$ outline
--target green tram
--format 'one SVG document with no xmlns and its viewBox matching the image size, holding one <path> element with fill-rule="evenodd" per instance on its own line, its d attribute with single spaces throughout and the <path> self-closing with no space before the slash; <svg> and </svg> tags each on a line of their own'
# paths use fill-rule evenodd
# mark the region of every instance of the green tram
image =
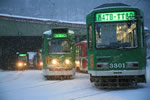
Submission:
<svg viewBox="0 0 150 100">
<path fill-rule="evenodd" d="M 28 69 L 28 64 L 29 60 L 28 55 L 27 53 L 22 53 L 21 55 L 21 53 L 17 55 L 16 69 L 19 70 L 23 70 Z"/>
<path fill-rule="evenodd" d="M 54 28 L 51 30 L 47 31 L 43 33 L 43 46 L 42 50 L 43 66 L 43 70 L 44 76 L 48 79 L 72 79 L 74 77 L 75 73 L 75 46 L 74 37 L 74 33 L 73 31 L 66 28 Z"/>
<path fill-rule="evenodd" d="M 110 3 L 108 4 L 104 4 L 96 8 L 92 11 L 86 16 L 87 34 L 87 41 L 88 63 L 88 73 L 90 74 L 90 78 L 91 82 L 94 82 L 95 86 L 99 87 L 100 88 L 122 88 L 137 87 L 137 83 L 143 82 L 146 83 L 146 51 L 144 37 L 144 24 L 143 13 L 137 8 L 131 8 L 130 6 L 123 4 L 114 3 Z"/>
</svg>

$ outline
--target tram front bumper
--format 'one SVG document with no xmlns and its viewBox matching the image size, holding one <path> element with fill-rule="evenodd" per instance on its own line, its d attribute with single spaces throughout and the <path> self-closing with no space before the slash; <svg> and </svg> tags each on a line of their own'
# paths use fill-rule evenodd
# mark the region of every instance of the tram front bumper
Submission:
<svg viewBox="0 0 150 100">
<path fill-rule="evenodd" d="M 88 72 L 90 75 L 91 82 L 96 82 L 100 80 L 100 81 L 104 80 L 110 82 L 113 80 L 113 81 L 115 80 L 119 80 L 117 79 L 122 80 L 126 80 L 124 81 L 128 80 L 132 81 L 133 80 L 137 82 L 146 82 L 146 76 L 145 78 L 146 74 L 146 70 L 144 69 L 142 70 L 123 70 L 113 71 L 115 70 L 109 71 L 88 71 Z"/>
<path fill-rule="evenodd" d="M 49 76 L 62 75 L 70 75 L 74 76 L 75 74 L 75 68 L 71 68 L 67 69 L 68 68 L 62 69 L 64 68 L 57 69 L 59 68 L 49 69 L 51 68 L 47 69 L 43 69 L 43 72 L 44 76 Z"/>
<path fill-rule="evenodd" d="M 142 70 L 118 70 L 104 71 L 90 71 L 90 70 L 87 72 L 93 76 L 120 76 L 133 75 L 145 75 L 146 74 L 146 70 L 144 69 Z"/>
</svg>

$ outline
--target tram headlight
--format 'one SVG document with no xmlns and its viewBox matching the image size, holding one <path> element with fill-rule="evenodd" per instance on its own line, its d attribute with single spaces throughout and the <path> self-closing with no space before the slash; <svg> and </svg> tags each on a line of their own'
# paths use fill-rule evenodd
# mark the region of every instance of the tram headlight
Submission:
<svg viewBox="0 0 150 100">
<path fill-rule="evenodd" d="M 56 65 L 57 64 L 57 60 L 55 59 L 53 59 L 52 62 L 52 64 Z"/>
<path fill-rule="evenodd" d="M 28 63 L 24 63 L 24 66 L 28 65 L 26 64 Z"/>
<path fill-rule="evenodd" d="M 18 62 L 17 65 L 19 67 L 23 67 L 24 63 L 23 65 L 23 62 Z"/>
<path fill-rule="evenodd" d="M 70 64 L 70 60 L 68 59 L 66 59 L 65 62 L 66 64 Z"/>
<path fill-rule="evenodd" d="M 43 66 L 43 62 L 41 60 L 40 62 L 40 66 Z"/>
<path fill-rule="evenodd" d="M 80 67 L 80 61 L 75 61 L 76 66 L 79 67 Z"/>
</svg>

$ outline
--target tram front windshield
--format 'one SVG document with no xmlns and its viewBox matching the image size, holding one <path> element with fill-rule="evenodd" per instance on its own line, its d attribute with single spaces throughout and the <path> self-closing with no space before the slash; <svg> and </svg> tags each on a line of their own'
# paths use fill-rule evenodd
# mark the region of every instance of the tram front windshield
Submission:
<svg viewBox="0 0 150 100">
<path fill-rule="evenodd" d="M 18 60 L 23 61 L 27 61 L 27 56 L 20 56 L 19 55 Z"/>
<path fill-rule="evenodd" d="M 59 54 L 64 53 L 70 53 L 71 51 L 71 45 L 69 41 L 67 40 L 63 40 L 55 39 L 57 40 L 52 40 L 48 42 L 49 48 L 49 53 L 54 54 L 58 54 L 61 53 Z"/>
<path fill-rule="evenodd" d="M 136 22 L 122 22 L 118 23 L 96 23 L 95 26 L 96 42 L 96 48 L 136 48 L 137 46 L 137 37 L 136 26 Z"/>
</svg>

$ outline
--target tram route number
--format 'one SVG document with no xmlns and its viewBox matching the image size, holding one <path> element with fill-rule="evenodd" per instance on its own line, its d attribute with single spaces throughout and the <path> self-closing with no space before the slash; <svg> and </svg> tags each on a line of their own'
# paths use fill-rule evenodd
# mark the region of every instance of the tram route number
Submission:
<svg viewBox="0 0 150 100">
<path fill-rule="evenodd" d="M 121 68 L 125 68 L 125 63 L 112 63 L 108 66 L 110 66 L 110 68 L 116 68 L 114 69 Z"/>
</svg>

